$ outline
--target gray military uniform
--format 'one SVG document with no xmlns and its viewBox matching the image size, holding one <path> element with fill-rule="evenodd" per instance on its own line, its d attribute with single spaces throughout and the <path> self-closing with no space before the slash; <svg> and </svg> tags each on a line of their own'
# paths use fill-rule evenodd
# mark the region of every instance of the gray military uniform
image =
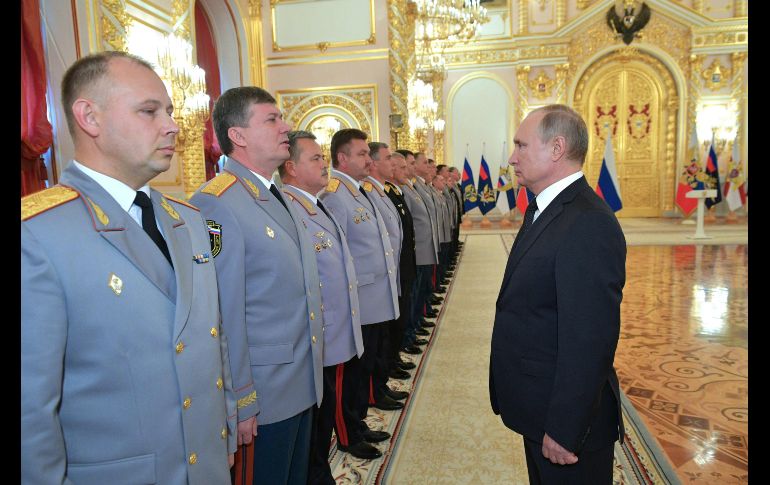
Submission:
<svg viewBox="0 0 770 485">
<path fill-rule="evenodd" d="M 235 451 L 235 399 L 231 391 L 226 335 L 221 332 L 216 277 L 206 226 L 196 208 L 151 190 L 153 208 L 173 262 L 173 268 L 143 229 L 100 184 L 70 163 L 60 179 L 61 185 L 22 199 L 21 420 L 22 483 L 130 484 L 139 483 L 187 484 L 230 484 L 227 454 Z"/>
<path fill-rule="evenodd" d="M 383 219 L 391 245 L 393 253 L 394 264 L 397 270 L 396 279 L 398 290 L 398 295 L 401 296 L 400 267 L 400 257 L 403 240 L 403 230 L 401 226 L 401 219 L 398 210 L 380 185 L 378 181 L 372 177 L 368 177 L 363 181 L 362 186 L 367 193 L 372 203 L 376 205 Z"/>
<path fill-rule="evenodd" d="M 345 234 L 353 257 L 357 278 L 362 325 L 377 323 L 393 320 L 399 317 L 398 292 L 396 279 L 397 269 L 394 260 L 394 253 L 380 211 L 367 200 L 345 174 L 333 169 L 330 183 L 319 196 L 325 206 L 336 218 Z"/>
<path fill-rule="evenodd" d="M 348 361 L 355 355 L 361 356 L 364 350 L 361 334 L 360 314 L 355 269 L 346 238 L 336 221 L 326 215 L 317 205 L 293 185 L 284 185 L 283 190 L 293 204 L 307 229 L 306 233 L 315 250 L 321 287 L 322 307 L 324 318 L 324 348 L 323 365 L 327 367 Z"/>
<path fill-rule="evenodd" d="M 220 291 L 223 325 L 230 338 L 230 354 L 233 382 L 238 398 L 239 422 L 259 412 L 259 424 L 270 424 L 290 418 L 321 401 L 323 389 L 322 364 L 323 349 L 321 297 L 315 254 L 298 215 L 289 213 L 253 173 L 236 160 L 227 157 L 223 172 L 200 188 L 191 199 L 208 221 L 210 232 L 220 231 L 221 245 L 215 260 Z"/>
<path fill-rule="evenodd" d="M 429 208 L 421 196 L 414 187 L 410 181 L 408 183 L 401 186 L 408 209 L 412 216 L 415 234 L 415 252 L 417 265 L 431 265 L 437 263 L 438 239 L 434 234 Z"/>
</svg>

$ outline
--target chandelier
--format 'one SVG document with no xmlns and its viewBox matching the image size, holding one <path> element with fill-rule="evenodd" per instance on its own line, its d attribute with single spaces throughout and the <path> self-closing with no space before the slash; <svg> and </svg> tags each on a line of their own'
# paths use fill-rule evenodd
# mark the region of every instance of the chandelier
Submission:
<svg viewBox="0 0 770 485">
<path fill-rule="evenodd" d="M 489 20 L 486 8 L 481 5 L 481 0 L 415 0 L 416 7 L 415 40 L 426 46 L 435 41 L 461 41 L 466 42 L 477 35 L 479 26 Z"/>
</svg>

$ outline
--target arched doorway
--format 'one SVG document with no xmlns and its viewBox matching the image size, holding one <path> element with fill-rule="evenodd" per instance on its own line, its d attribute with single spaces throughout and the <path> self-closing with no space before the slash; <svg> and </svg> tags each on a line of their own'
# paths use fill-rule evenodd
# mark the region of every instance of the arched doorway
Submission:
<svg viewBox="0 0 770 485">
<path fill-rule="evenodd" d="M 660 60 L 646 53 L 621 49 L 598 60 L 585 71 L 577 84 L 574 99 L 575 108 L 586 118 L 590 135 L 589 151 L 583 168 L 590 185 L 595 186 L 599 175 L 608 131 L 612 133 L 612 140 L 624 209 L 617 213 L 618 217 L 660 217 L 666 205 L 666 198 L 673 198 L 673 180 L 668 180 L 675 164 L 677 97 L 674 79 Z"/>
</svg>

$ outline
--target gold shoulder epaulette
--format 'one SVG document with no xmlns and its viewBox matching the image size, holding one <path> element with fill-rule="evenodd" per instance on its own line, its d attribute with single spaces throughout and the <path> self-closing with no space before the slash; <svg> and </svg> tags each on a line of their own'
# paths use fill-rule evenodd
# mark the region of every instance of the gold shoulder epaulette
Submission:
<svg viewBox="0 0 770 485">
<path fill-rule="evenodd" d="M 199 212 L 200 212 L 200 209 L 186 201 L 164 194 L 163 196 L 167 199 L 182 205 L 186 206 Z"/>
<path fill-rule="evenodd" d="M 314 208 L 313 204 L 310 201 L 303 197 L 296 197 L 288 191 L 284 191 L 284 194 L 288 196 L 291 200 L 295 200 L 301 204 L 308 214 L 312 215 L 316 215 L 317 213 Z"/>
<path fill-rule="evenodd" d="M 336 192 L 338 189 L 340 184 L 340 180 L 335 178 L 332 178 L 329 182 L 326 187 L 326 191 L 329 192 Z"/>
<path fill-rule="evenodd" d="M 60 205 L 75 199 L 79 198 L 79 193 L 72 188 L 61 186 L 54 186 L 54 187 L 26 196 L 21 199 L 21 220 L 24 221 Z"/>
<path fill-rule="evenodd" d="M 373 190 L 373 185 L 371 182 L 365 181 L 364 181 L 362 185 L 365 191 L 370 192 Z"/>
<path fill-rule="evenodd" d="M 236 182 L 236 176 L 225 171 L 213 179 L 200 191 L 205 193 L 219 197 Z"/>
<path fill-rule="evenodd" d="M 385 191 L 389 193 L 391 189 L 391 187 L 390 183 L 386 183 L 385 187 Z"/>
</svg>

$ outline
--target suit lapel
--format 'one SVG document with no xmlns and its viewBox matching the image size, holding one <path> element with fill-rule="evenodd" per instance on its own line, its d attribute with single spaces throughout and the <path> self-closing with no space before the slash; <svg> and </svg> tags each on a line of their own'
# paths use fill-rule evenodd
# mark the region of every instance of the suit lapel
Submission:
<svg viewBox="0 0 770 485">
<path fill-rule="evenodd" d="M 81 192 L 83 202 L 93 219 L 94 227 L 101 237 L 119 251 L 130 261 L 162 292 L 173 302 L 175 301 L 175 291 L 174 272 L 168 262 L 155 244 L 138 223 L 95 181 L 70 164 L 64 172 L 61 179 L 62 185 L 69 186 Z M 110 268 L 104 270 L 109 272 Z"/>
<path fill-rule="evenodd" d="M 179 213 L 175 211 L 159 192 L 152 190 L 152 199 L 156 215 L 168 245 L 176 276 L 176 291 L 177 301 L 174 328 L 174 338 L 176 339 L 182 331 L 187 322 L 192 302 L 193 286 L 192 267 L 194 263 L 192 258 L 193 252 L 190 237 L 186 223 Z"/>
<path fill-rule="evenodd" d="M 564 210 L 564 205 L 572 201 L 580 190 L 588 186 L 584 176 L 571 184 L 556 196 L 546 208 L 538 217 L 522 237 L 516 240 L 509 256 L 501 288 L 501 295 L 506 287 L 510 278 L 518 263 L 544 231 Z"/>
</svg>

